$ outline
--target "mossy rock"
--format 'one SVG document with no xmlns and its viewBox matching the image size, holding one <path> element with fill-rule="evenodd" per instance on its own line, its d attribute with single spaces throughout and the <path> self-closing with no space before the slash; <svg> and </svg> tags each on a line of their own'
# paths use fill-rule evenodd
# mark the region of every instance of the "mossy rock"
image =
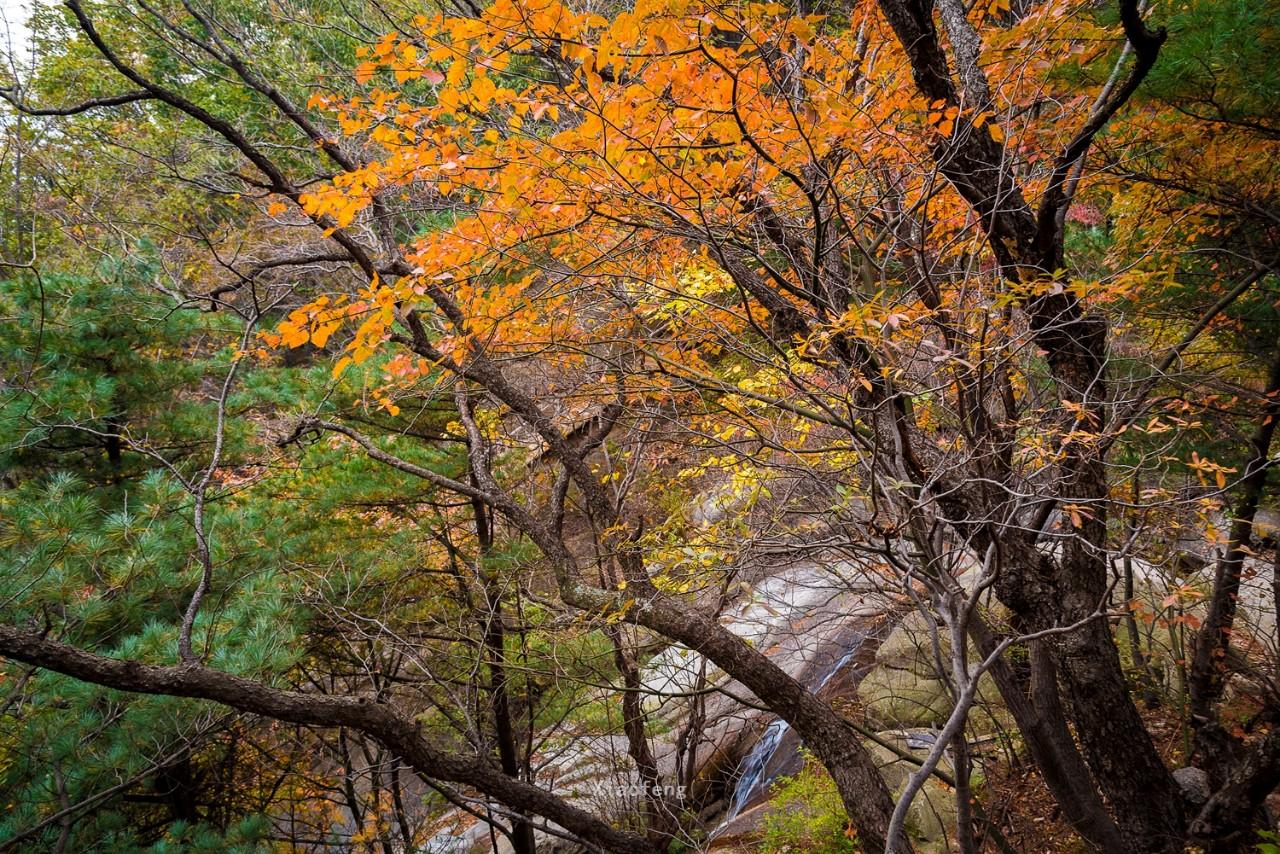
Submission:
<svg viewBox="0 0 1280 854">
<path fill-rule="evenodd" d="M 943 854 L 952 850 L 956 835 L 957 812 L 954 800 L 954 791 L 935 778 L 929 778 L 915 798 L 907 814 L 907 830 L 913 838 L 915 850 L 921 854 Z M 895 798 L 902 796 L 902 790 L 894 792 Z"/>
<path fill-rule="evenodd" d="M 926 854 L 941 854 L 950 850 L 950 843 L 954 841 L 957 816 L 953 790 L 932 776 L 926 781 L 916 796 L 907 814 L 907 827 L 917 851 Z M 909 776 L 918 767 L 883 746 L 870 741 L 867 746 L 896 801 L 905 790 Z M 877 732 L 877 737 L 911 753 L 923 760 L 928 754 L 928 748 L 911 746 L 910 732 L 896 731 Z M 954 770 L 949 761 L 944 757 L 939 766 L 945 773 L 954 774 Z"/>
<path fill-rule="evenodd" d="M 876 742 L 868 741 L 867 746 L 888 787 L 896 791 L 904 788 L 907 778 L 918 766 L 904 759 L 900 755 Z M 928 755 L 929 747 L 937 732 L 930 730 L 888 730 L 876 732 L 876 738 L 912 755 L 923 761 Z M 939 770 L 949 774 L 955 773 L 950 760 L 945 754 L 939 762 Z"/>
<path fill-rule="evenodd" d="M 912 612 L 906 616 L 881 644 L 875 655 L 875 664 L 888 668 L 911 671 L 923 677 L 936 677 L 936 662 L 928 623 L 920 612 Z M 940 625 L 937 633 L 944 664 L 948 661 L 951 648 L 947 629 Z"/>
<path fill-rule="evenodd" d="M 910 612 L 892 631 L 881 644 L 875 655 L 875 663 L 882 666 L 912 671 L 922 676 L 936 677 L 938 661 L 935 655 L 929 624 L 920 612 Z M 938 644 L 943 666 L 949 669 L 951 665 L 952 646 L 950 640 L 950 631 L 945 625 L 939 624 L 937 630 Z M 1004 620 L 1004 609 L 998 605 L 992 608 L 980 608 L 988 623 L 994 625 L 1001 625 Z M 970 643 L 967 651 L 970 664 L 977 664 L 981 658 Z"/>
<path fill-rule="evenodd" d="M 866 711 L 879 725 L 890 728 L 942 727 L 953 709 L 952 699 L 944 683 L 935 678 L 922 676 L 912 671 L 876 666 L 864 678 L 858 688 L 858 696 Z M 969 712 L 968 729 L 970 735 L 987 735 L 1011 728 L 1011 722 L 993 680 L 985 673 L 980 679 L 975 706 Z"/>
<path fill-rule="evenodd" d="M 868 713 L 884 727 L 907 728 L 941 726 L 950 714 L 953 706 L 950 694 L 939 673 L 928 622 L 920 612 L 911 612 L 895 628 L 877 650 L 876 665 L 864 678 L 858 688 L 858 694 Z M 988 734 L 1001 729 L 1007 717 L 998 691 L 989 676 L 984 675 L 980 682 L 976 704 L 969 717 L 970 733 Z M 940 626 L 938 637 L 944 667 L 950 667 L 951 646 L 948 632 Z M 969 657 L 972 666 L 979 660 L 971 648 Z"/>
<path fill-rule="evenodd" d="M 907 728 L 941 726 L 946 720 L 952 708 L 952 702 L 944 684 L 935 678 L 919 675 L 912 670 L 877 666 L 864 677 L 858 688 L 858 694 L 868 713 L 883 726 Z"/>
</svg>

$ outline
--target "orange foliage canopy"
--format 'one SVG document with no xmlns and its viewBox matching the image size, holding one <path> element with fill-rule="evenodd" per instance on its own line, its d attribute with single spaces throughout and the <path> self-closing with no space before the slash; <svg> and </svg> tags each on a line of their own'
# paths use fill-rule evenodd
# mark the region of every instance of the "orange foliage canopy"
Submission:
<svg viewBox="0 0 1280 854">
<path fill-rule="evenodd" d="M 531 353 L 555 346 L 570 361 L 587 343 L 629 342 L 670 368 L 706 371 L 701 358 L 790 306 L 810 319 L 800 349 L 816 351 L 833 332 L 899 333 L 935 310 L 964 311 L 967 297 L 957 289 L 932 308 L 893 284 L 894 269 L 882 256 L 909 251 L 907 243 L 939 247 L 931 264 L 969 258 L 991 275 L 976 216 L 938 174 L 929 153 L 939 137 L 984 130 L 1006 149 L 1009 167 L 1030 192 L 1047 177 L 1039 152 L 1060 150 L 1077 121 L 1037 120 L 1027 106 L 1052 100 L 1084 113 L 1095 94 L 1079 84 L 1060 92 L 1046 72 L 1062 64 L 1094 61 L 1116 47 L 1116 33 L 1099 33 L 1064 0 L 1038 5 L 1030 15 L 1010 25 L 1005 3 L 977 4 L 969 20 L 985 40 L 984 69 L 994 85 L 989 105 L 929 103 L 917 94 L 906 57 L 873 5 L 858 4 L 847 21 L 800 15 L 777 3 L 704 4 L 687 0 L 645 0 L 609 19 L 550 0 L 499 0 L 477 17 L 418 17 L 415 32 L 386 35 L 362 60 L 355 75 L 368 91 L 346 98 L 316 95 L 310 106 L 331 111 L 346 134 L 358 136 L 375 158 L 300 198 L 306 213 L 348 229 L 396 196 L 451 210 L 446 224 L 420 233 L 406 248 L 412 274 L 372 284 L 356 301 L 312 304 L 282 324 L 274 343 L 325 342 L 343 316 L 360 321 L 347 358 L 365 360 L 386 339 L 399 311 L 426 305 L 433 288 L 448 293 L 464 314 L 438 329 L 442 355 L 482 346 L 492 353 Z M 837 265 L 857 279 L 858 287 L 814 310 L 813 292 Z M 765 279 L 780 301 L 766 306 L 744 297 L 735 267 Z M 903 237 L 906 219 L 924 222 L 927 233 Z"/>
</svg>

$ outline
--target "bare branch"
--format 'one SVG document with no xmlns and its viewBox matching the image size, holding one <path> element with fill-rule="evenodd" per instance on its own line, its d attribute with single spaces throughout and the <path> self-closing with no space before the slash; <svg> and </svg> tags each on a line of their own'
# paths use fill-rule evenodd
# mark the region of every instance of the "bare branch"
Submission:
<svg viewBox="0 0 1280 854">
<path fill-rule="evenodd" d="M 0 97 L 22 113 L 33 116 L 67 116 L 79 114 L 97 108 L 119 106 L 140 101 L 154 99 L 154 95 L 144 89 L 115 95 L 91 98 L 73 105 L 62 107 L 32 107 L 22 100 L 20 93 L 16 88 L 0 88 Z"/>
</svg>

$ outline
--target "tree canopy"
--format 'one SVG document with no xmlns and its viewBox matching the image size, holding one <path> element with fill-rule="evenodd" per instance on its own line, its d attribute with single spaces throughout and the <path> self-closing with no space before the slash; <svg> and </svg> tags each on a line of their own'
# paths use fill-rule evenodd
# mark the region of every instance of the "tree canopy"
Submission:
<svg viewBox="0 0 1280 854">
<path fill-rule="evenodd" d="M 1280 10 L 1261 0 L 824 0 L 817 2 L 494 0 L 490 2 L 66 1 L 34 10 L 30 45 L 10 47 L 3 87 L 0 443 L 0 845 L 19 850 L 516 850 L 676 851 L 759 841 L 768 850 L 1250 850 L 1279 829 L 1267 800 L 1280 777 L 1280 585 L 1273 439 L 1280 410 L 1280 124 Z"/>
</svg>

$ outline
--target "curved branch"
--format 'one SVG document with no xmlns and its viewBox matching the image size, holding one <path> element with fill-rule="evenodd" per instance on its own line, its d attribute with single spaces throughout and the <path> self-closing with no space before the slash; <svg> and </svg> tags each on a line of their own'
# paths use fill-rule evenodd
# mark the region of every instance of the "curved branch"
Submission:
<svg viewBox="0 0 1280 854">
<path fill-rule="evenodd" d="M 1143 21 L 1138 0 L 1120 0 L 1120 10 L 1122 23 L 1126 37 L 1136 57 L 1134 67 L 1123 85 L 1115 89 L 1102 105 L 1091 114 L 1085 124 L 1061 154 L 1050 177 L 1037 214 L 1037 248 L 1046 269 L 1051 271 L 1061 266 L 1061 242 L 1059 238 L 1058 214 L 1067 200 L 1065 184 L 1075 164 L 1085 156 L 1094 138 L 1134 93 L 1155 64 L 1160 48 L 1168 37 L 1164 28 L 1149 30 Z"/>
<path fill-rule="evenodd" d="M 368 437 L 342 424 L 315 418 L 304 418 L 296 424 L 293 433 L 279 444 L 288 445 L 295 441 L 303 434 L 312 430 L 324 430 L 345 436 L 363 448 L 370 458 L 396 469 L 427 481 L 443 489 L 454 492 L 499 508 L 505 503 L 502 497 L 422 467 L 382 450 Z"/>
<path fill-rule="evenodd" d="M 255 681 L 195 664 L 181 667 L 150 665 L 98 655 L 6 625 L 0 625 L 0 655 L 108 688 L 137 693 L 208 700 L 245 712 L 299 725 L 356 729 L 379 741 L 418 772 L 429 778 L 470 786 L 522 812 L 543 816 L 586 841 L 613 852 L 650 852 L 654 849 L 642 836 L 617 829 L 539 787 L 511 778 L 486 760 L 438 750 L 424 739 L 417 721 L 368 696 L 342 697 L 309 694 L 273 688 Z"/>
<path fill-rule="evenodd" d="M 79 114 L 95 108 L 118 106 L 139 101 L 155 99 L 149 91 L 141 90 L 124 93 L 119 95 L 91 98 L 74 105 L 63 107 L 39 108 L 30 106 L 22 101 L 17 89 L 0 89 L 0 97 L 22 113 L 33 116 L 67 116 Z"/>
<path fill-rule="evenodd" d="M 264 273 L 281 267 L 302 266 L 321 263 L 342 263 L 352 261 L 351 256 L 345 251 L 317 248 L 312 250 L 270 258 L 252 263 L 246 272 L 242 273 L 230 268 L 239 277 L 239 281 L 225 283 L 214 288 L 202 297 L 211 303 L 211 310 L 216 310 L 220 299 L 223 295 L 235 292 Z"/>
<path fill-rule="evenodd" d="M 234 147 L 266 177 L 271 190 L 298 202 L 302 194 L 279 166 L 267 156 L 233 125 L 177 93 L 148 79 L 127 63 L 107 44 L 84 9 L 80 0 L 65 0 L 65 4 L 75 17 L 79 28 L 103 57 L 124 77 L 145 90 L 151 97 L 184 113 L 219 135 Z M 343 248 L 371 280 L 377 276 L 377 268 L 368 250 L 341 229 L 334 229 L 330 237 Z M 318 223 L 326 226 L 332 224 L 325 218 L 316 218 Z"/>
</svg>

